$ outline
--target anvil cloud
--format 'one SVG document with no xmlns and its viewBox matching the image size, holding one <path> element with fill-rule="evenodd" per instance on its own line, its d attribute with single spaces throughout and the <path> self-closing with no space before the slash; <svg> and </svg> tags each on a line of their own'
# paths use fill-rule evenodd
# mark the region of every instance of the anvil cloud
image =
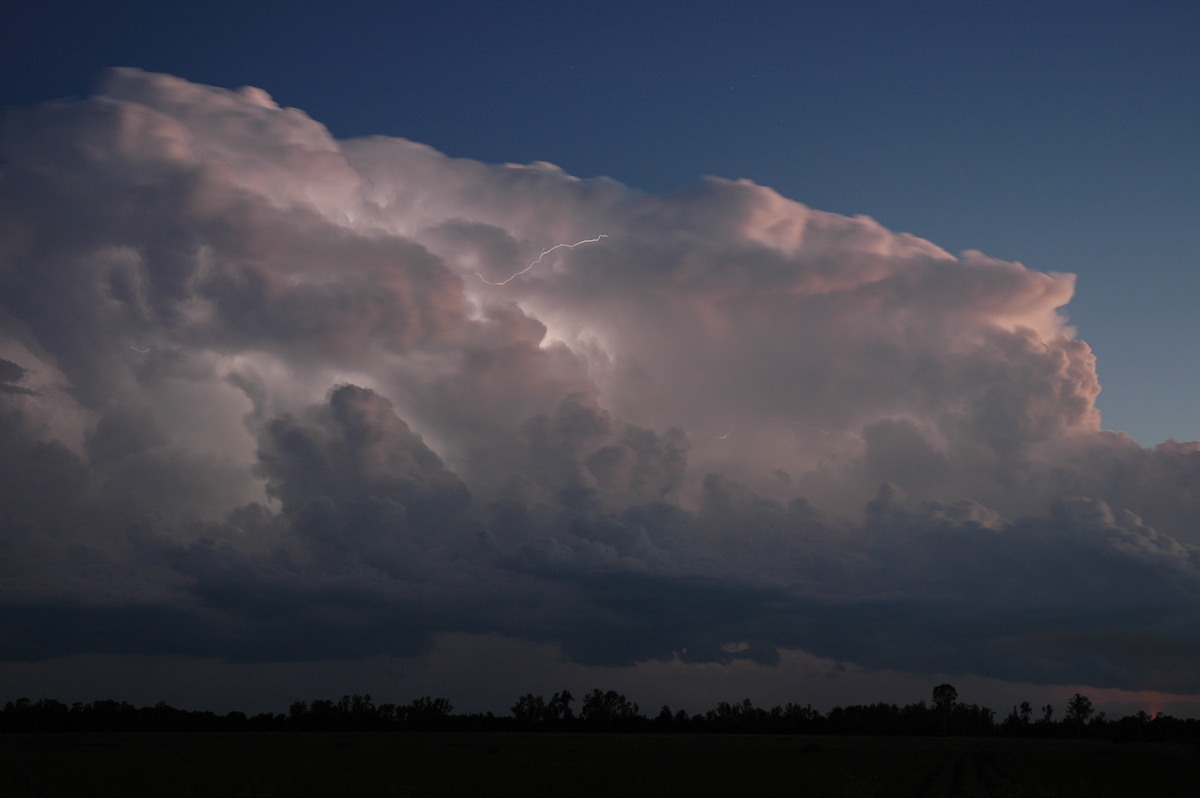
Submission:
<svg viewBox="0 0 1200 798">
<path fill-rule="evenodd" d="M 94 98 L 7 112 L 0 169 L 0 658 L 28 662 L 81 654 L 192 656 L 265 663 L 424 655 L 445 635 L 491 635 L 549 645 L 577 664 L 774 662 L 794 651 L 857 667 L 1183 693 L 1200 691 L 1200 444 L 1169 441 L 1151 450 L 1100 426 L 1095 358 L 1065 317 L 1075 279 L 970 252 L 957 255 L 872 221 L 816 211 L 748 181 L 715 179 L 675 196 L 646 195 L 606 179 L 578 180 L 549 164 L 493 165 L 453 158 L 401 138 L 334 140 L 320 124 L 253 88 L 233 92 L 124 68 Z"/>
</svg>

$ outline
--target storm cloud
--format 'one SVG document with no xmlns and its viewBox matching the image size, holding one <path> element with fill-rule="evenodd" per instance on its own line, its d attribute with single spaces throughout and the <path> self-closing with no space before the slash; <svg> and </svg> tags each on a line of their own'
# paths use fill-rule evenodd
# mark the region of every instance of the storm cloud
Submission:
<svg viewBox="0 0 1200 798">
<path fill-rule="evenodd" d="M 713 178 L 674 196 L 647 195 L 607 179 L 580 180 L 547 163 L 494 165 L 454 158 L 401 138 L 335 141 L 319 123 L 252 88 L 230 91 L 122 68 L 92 98 L 6 112 L 0 170 L 0 656 L 17 661 L 86 654 L 181 654 L 257 663 L 422 654 L 443 634 L 492 635 L 549 645 L 579 664 L 774 662 L 793 651 L 862 668 L 981 675 L 1005 680 L 1200 693 L 1200 443 L 1141 444 L 1101 427 L 1095 359 L 1066 316 L 1075 278 L 939 246 L 872 221 L 816 211 L 751 182 Z"/>
</svg>

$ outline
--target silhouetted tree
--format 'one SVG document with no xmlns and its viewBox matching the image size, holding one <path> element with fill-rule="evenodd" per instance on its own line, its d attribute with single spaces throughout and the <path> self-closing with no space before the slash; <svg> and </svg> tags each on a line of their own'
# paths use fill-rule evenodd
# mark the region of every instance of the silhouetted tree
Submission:
<svg viewBox="0 0 1200 798">
<path fill-rule="evenodd" d="M 337 707 L 332 701 L 318 699 L 311 702 L 308 716 L 308 720 L 310 728 L 321 731 L 333 730 L 337 728 L 338 714 Z"/>
<path fill-rule="evenodd" d="M 289 723 L 299 728 L 307 724 L 309 713 L 308 704 L 304 701 L 297 701 L 290 704 L 288 715 Z"/>
<path fill-rule="evenodd" d="M 987 707 L 973 704 L 956 703 L 952 715 L 952 729 L 954 733 L 971 735 L 975 736 L 991 734 L 995 730 L 994 711 Z"/>
<path fill-rule="evenodd" d="M 526 729 L 559 727 L 570 723 L 575 717 L 570 705 L 574 698 L 569 691 L 565 690 L 554 694 L 548 702 L 541 696 L 530 693 L 520 697 L 511 709 L 514 720 L 518 726 Z"/>
<path fill-rule="evenodd" d="M 598 689 L 594 689 L 584 697 L 580 715 L 583 722 L 589 725 L 600 728 L 627 727 L 640 715 L 638 704 L 629 702 L 626 697 L 613 690 L 603 692 Z"/>
<path fill-rule="evenodd" d="M 542 696 L 530 693 L 520 697 L 510 710 L 519 727 L 532 728 L 544 725 L 548 715 L 546 705 Z"/>
<path fill-rule="evenodd" d="M 1076 734 L 1082 734 L 1084 726 L 1095 711 L 1089 698 L 1077 692 L 1067 703 L 1066 720 L 1074 727 Z"/>
<path fill-rule="evenodd" d="M 351 697 L 349 713 L 352 726 L 359 729 L 372 727 L 376 725 L 377 713 L 370 694 L 360 695 L 356 694 Z"/>
<path fill-rule="evenodd" d="M 434 698 L 426 696 L 415 700 L 403 709 L 403 718 L 405 725 L 415 729 L 428 730 L 442 726 L 453 710 L 453 705 L 445 698 Z"/>
<path fill-rule="evenodd" d="M 1016 705 L 1014 705 L 1005 719 L 1002 725 L 1002 729 L 1006 732 L 1012 734 L 1017 734 L 1022 725 L 1021 719 Z"/>
<path fill-rule="evenodd" d="M 572 694 L 566 690 L 553 694 L 547 706 L 547 711 L 549 719 L 556 723 L 570 723 L 575 717 L 570 705 L 574 698 Z"/>
<path fill-rule="evenodd" d="M 768 712 L 762 709 L 754 707 L 750 699 L 746 698 L 740 703 L 721 702 L 713 709 L 708 711 L 705 716 L 707 723 L 712 730 L 725 732 L 738 731 L 746 732 L 763 730 L 767 723 L 770 716 Z"/>
<path fill-rule="evenodd" d="M 951 713 L 958 697 L 957 691 L 952 685 L 943 683 L 938 685 L 933 688 L 932 696 L 933 704 L 941 719 L 943 734 L 947 732 Z"/>
<path fill-rule="evenodd" d="M 957 690 L 951 684 L 940 684 L 933 688 L 932 698 L 935 707 L 940 711 L 948 713 L 953 707 L 958 698 Z"/>
<path fill-rule="evenodd" d="M 530 693 L 517 700 L 513 718 L 477 714 L 452 716 L 453 707 L 446 699 L 425 697 L 404 706 L 385 704 L 376 708 L 369 695 L 344 696 L 340 701 L 292 702 L 286 715 L 263 713 L 250 717 L 236 710 L 220 717 L 211 712 L 178 710 L 160 702 L 152 707 L 136 708 L 124 702 L 103 700 L 69 707 L 53 699 L 9 701 L 0 712 L 0 733 L 89 732 L 224 732 L 327 731 L 400 728 L 416 730 L 443 728 L 478 731 L 561 728 L 570 718 L 571 693 L 562 691 L 547 701 Z M 792 703 L 767 710 L 755 707 L 748 698 L 738 703 L 722 702 L 706 713 L 692 715 L 663 706 L 652 722 L 638 713 L 638 706 L 615 691 L 592 690 L 585 698 L 581 714 L 582 728 L 600 730 L 655 730 L 670 732 L 806 733 L 880 735 L 928 735 L 942 730 L 952 734 L 985 735 L 999 731 L 1015 735 L 1028 734 L 1032 708 L 1027 701 L 1013 707 L 1000 728 L 995 725 L 995 714 L 989 707 L 963 703 L 939 690 L 940 702 L 928 706 L 924 701 L 902 707 L 886 703 L 832 708 L 826 717 L 811 707 Z M 1086 730 L 1090 735 L 1109 734 L 1118 742 L 1162 742 L 1200 739 L 1200 719 L 1177 719 L 1159 713 L 1152 717 L 1144 711 L 1109 722 L 1084 695 L 1077 694 L 1069 701 L 1063 723 L 1052 723 L 1054 708 L 1047 704 L 1034 728 L 1039 736 Z M 944 707 L 950 706 L 948 727 L 944 725 Z M 528 724 L 518 725 L 517 718 L 527 718 Z"/>
</svg>

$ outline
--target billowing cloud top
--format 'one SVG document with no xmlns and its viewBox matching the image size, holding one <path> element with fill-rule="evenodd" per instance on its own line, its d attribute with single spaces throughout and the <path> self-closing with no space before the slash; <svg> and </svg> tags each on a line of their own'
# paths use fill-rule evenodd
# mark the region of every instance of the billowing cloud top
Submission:
<svg viewBox="0 0 1200 798">
<path fill-rule="evenodd" d="M 715 179 L 675 196 L 647 196 L 605 179 L 579 180 L 548 164 L 499 166 L 454 159 L 404 139 L 333 140 L 321 125 L 254 88 L 232 92 L 123 68 L 90 100 L 9 111 L 0 147 L 0 500 L 5 656 L 33 659 L 76 651 L 181 652 L 260 661 L 422 651 L 439 632 L 488 632 L 553 643 L 582 663 L 775 657 L 785 647 L 870 667 L 978 673 L 1008 678 L 1199 692 L 1200 444 L 1167 442 L 1152 450 L 1100 427 L 1094 357 L 1063 316 L 1075 281 L 971 252 L 958 256 L 872 221 L 815 211 L 750 182 Z"/>
</svg>

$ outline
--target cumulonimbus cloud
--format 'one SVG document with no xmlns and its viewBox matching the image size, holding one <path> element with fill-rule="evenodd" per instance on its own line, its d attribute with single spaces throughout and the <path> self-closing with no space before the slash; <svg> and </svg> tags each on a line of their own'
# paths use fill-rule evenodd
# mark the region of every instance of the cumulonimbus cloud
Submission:
<svg viewBox="0 0 1200 798">
<path fill-rule="evenodd" d="M 1169 442 L 1149 450 L 1100 426 L 1094 356 L 1063 315 L 1075 281 L 969 251 L 959 256 L 870 220 L 815 211 L 750 182 L 714 179 L 674 196 L 645 195 L 605 179 L 579 180 L 548 164 L 492 165 L 452 158 L 400 138 L 335 141 L 319 123 L 251 88 L 233 92 L 130 69 L 113 71 L 97 97 L 7 112 L 0 207 L 0 468 L 5 626 L 21 659 L 109 647 L 130 637 L 95 633 L 151 619 L 150 630 L 190 621 L 204 633 L 164 637 L 164 650 L 247 659 L 308 658 L 422 650 L 437 632 L 490 632 L 556 644 L 577 660 L 615 664 L 655 658 L 763 660 L 790 647 L 865 665 L 1194 691 L 1200 553 L 1200 444 Z"/>
</svg>

